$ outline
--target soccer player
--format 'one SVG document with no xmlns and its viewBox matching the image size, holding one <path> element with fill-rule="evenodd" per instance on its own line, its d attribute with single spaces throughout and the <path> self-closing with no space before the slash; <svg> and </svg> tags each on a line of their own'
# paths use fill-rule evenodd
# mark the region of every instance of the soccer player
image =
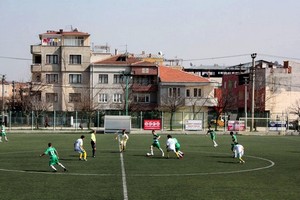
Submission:
<svg viewBox="0 0 300 200">
<path fill-rule="evenodd" d="M 96 130 L 92 130 L 91 133 L 91 141 L 92 153 L 92 157 L 96 158 L 95 157 L 96 149 Z"/>
<path fill-rule="evenodd" d="M 58 153 L 56 149 L 52 146 L 52 143 L 48 143 L 48 147 L 44 153 L 40 154 L 40 158 L 41 157 L 45 155 L 49 155 L 50 160 L 49 161 L 49 165 L 54 171 L 52 172 L 57 172 L 57 170 L 54 165 L 58 165 L 62 167 L 64 171 L 68 171 L 67 170 L 64 165 L 59 162 Z"/>
<path fill-rule="evenodd" d="M 129 137 L 126 133 L 126 131 L 127 130 L 123 129 L 121 134 L 118 134 L 116 138 L 114 139 L 118 140 L 119 144 L 119 148 L 120 152 L 124 152 L 126 149 L 127 139 L 128 141 Z"/>
<path fill-rule="evenodd" d="M 235 143 L 233 150 L 234 154 L 234 158 L 238 158 L 240 163 L 245 163 L 245 162 L 242 158 L 244 154 L 244 148 L 241 144 L 237 143 L 236 145 Z"/>
<path fill-rule="evenodd" d="M 161 147 L 160 145 L 159 138 L 160 140 L 160 135 L 155 132 L 155 130 L 152 130 L 153 140 L 153 142 L 150 147 L 150 153 L 152 157 L 154 155 L 153 151 L 153 147 L 155 147 L 161 151 L 161 154 L 163 158 L 164 156 L 164 152 Z"/>
<path fill-rule="evenodd" d="M 233 151 L 234 145 L 238 143 L 237 137 L 231 130 L 230 134 L 232 139 L 231 147 L 231 151 Z M 234 155 L 233 156 L 234 158 Z"/>
<path fill-rule="evenodd" d="M 176 142 L 172 137 L 172 136 L 168 134 L 167 137 L 168 138 L 166 142 L 166 148 L 168 153 L 167 158 L 169 158 L 169 152 L 173 152 L 175 153 L 177 158 L 179 159 L 180 157 L 178 153 L 177 151 L 176 153 L 176 149 L 175 146 Z"/>
<path fill-rule="evenodd" d="M 75 141 L 74 146 L 74 151 L 78 152 L 80 154 L 79 159 L 80 160 L 82 160 L 87 161 L 86 156 L 87 158 L 87 154 L 83 147 L 83 141 L 85 137 L 84 135 L 81 135 L 81 137 Z"/>
<path fill-rule="evenodd" d="M 3 124 L 1 124 L 1 129 L 0 138 L 0 142 L 2 142 L 2 137 L 4 137 L 5 141 L 8 142 L 8 139 L 6 134 L 5 125 Z"/>
<path fill-rule="evenodd" d="M 179 142 L 176 138 L 173 138 L 173 139 L 175 142 L 175 149 L 178 154 L 180 158 L 183 158 L 184 154 L 182 151 L 180 151 L 181 146 Z"/>
<path fill-rule="evenodd" d="M 209 128 L 209 130 L 208 130 L 206 135 L 210 134 L 211 139 L 213 143 L 213 146 L 215 147 L 219 146 L 218 145 L 215 140 L 216 140 L 216 135 L 215 131 L 214 131 Z"/>
</svg>

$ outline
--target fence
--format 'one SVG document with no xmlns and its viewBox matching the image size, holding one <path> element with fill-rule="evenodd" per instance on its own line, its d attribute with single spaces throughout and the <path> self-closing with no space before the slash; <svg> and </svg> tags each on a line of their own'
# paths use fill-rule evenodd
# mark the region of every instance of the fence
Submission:
<svg viewBox="0 0 300 200">
<path fill-rule="evenodd" d="M 6 115 L 6 126 L 10 129 L 41 129 L 45 128 L 62 129 L 71 129 L 96 128 L 104 128 L 104 115 L 122 115 L 125 114 L 121 111 L 106 111 L 84 112 L 75 111 L 73 112 L 60 112 L 56 111 L 50 112 L 44 112 L 42 113 L 34 111 L 28 112 L 17 112 L 9 111 Z M 172 125 L 172 130 L 184 130 L 185 122 L 187 120 L 195 119 L 196 120 L 202 120 L 203 129 L 207 123 L 207 117 L 208 117 L 206 113 L 200 113 L 178 112 L 174 113 L 171 121 L 171 113 L 166 112 L 154 111 L 148 112 L 130 112 L 129 114 L 131 117 L 131 124 L 132 128 L 143 129 L 143 123 L 144 119 L 160 119 L 162 123 L 162 130 L 170 130 Z"/>
</svg>

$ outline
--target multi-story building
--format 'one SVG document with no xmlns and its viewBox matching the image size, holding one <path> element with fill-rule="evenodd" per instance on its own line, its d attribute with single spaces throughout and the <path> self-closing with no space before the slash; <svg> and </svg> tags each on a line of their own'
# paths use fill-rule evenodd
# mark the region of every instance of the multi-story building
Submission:
<svg viewBox="0 0 300 200">
<path fill-rule="evenodd" d="M 255 62 L 255 79 L 254 90 L 255 88 L 254 97 L 254 109 L 257 116 L 266 116 L 274 119 L 284 117 L 289 113 L 289 109 L 296 99 L 300 99 L 299 85 L 299 73 L 297 70 L 297 63 L 284 62 L 284 65 L 261 60 Z M 226 96 L 230 95 L 232 104 L 236 106 L 230 108 L 231 110 L 239 112 L 243 116 L 245 111 L 245 107 L 247 107 L 247 112 L 250 113 L 252 108 L 252 70 L 251 72 L 252 64 L 250 63 L 246 63 L 242 65 L 248 66 L 246 72 L 240 73 L 223 75 L 222 94 Z"/>
<path fill-rule="evenodd" d="M 185 113 L 184 119 L 206 119 L 209 108 L 213 107 L 217 105 L 217 99 L 215 98 L 214 91 L 215 87 L 219 84 L 217 82 L 213 82 L 206 78 L 183 71 L 178 69 L 174 69 L 169 67 L 163 66 L 159 66 L 159 92 L 158 103 L 161 108 L 166 107 L 170 111 L 180 111 Z M 203 113 L 205 116 L 204 118 Z"/>
<path fill-rule="evenodd" d="M 33 62 L 31 66 L 32 80 L 32 90 L 38 100 L 46 105 L 48 110 L 73 111 L 82 98 L 83 92 L 87 90 L 90 84 L 89 80 L 90 78 L 88 69 L 90 64 L 91 51 L 90 50 L 90 36 L 88 33 L 80 32 L 76 29 L 69 31 L 65 31 L 61 29 L 58 31 L 48 31 L 39 35 L 40 43 L 37 45 L 31 45 L 32 60 Z"/>
<path fill-rule="evenodd" d="M 104 60 L 92 63 L 90 67 L 91 89 L 92 87 L 91 96 L 96 109 L 107 110 L 125 110 L 138 111 L 153 110 L 157 105 L 157 96 L 158 84 L 157 80 L 158 70 L 156 63 L 147 62 L 137 58 L 130 54 L 123 54 L 119 55 L 116 55 Z"/>
</svg>

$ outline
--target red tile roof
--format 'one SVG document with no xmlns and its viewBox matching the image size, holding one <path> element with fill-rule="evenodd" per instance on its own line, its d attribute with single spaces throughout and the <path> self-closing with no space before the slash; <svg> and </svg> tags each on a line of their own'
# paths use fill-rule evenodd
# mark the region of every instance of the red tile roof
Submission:
<svg viewBox="0 0 300 200">
<path fill-rule="evenodd" d="M 94 64 L 107 65 L 107 64 L 116 65 L 127 65 L 139 62 L 141 60 L 131 56 L 126 56 L 122 54 L 123 55 L 116 55 L 104 60 L 94 62 Z"/>
<path fill-rule="evenodd" d="M 160 81 L 163 82 L 195 82 L 210 82 L 209 79 L 203 77 L 188 73 L 178 69 L 174 69 L 170 67 L 163 66 L 159 66 L 159 71 Z"/>
</svg>

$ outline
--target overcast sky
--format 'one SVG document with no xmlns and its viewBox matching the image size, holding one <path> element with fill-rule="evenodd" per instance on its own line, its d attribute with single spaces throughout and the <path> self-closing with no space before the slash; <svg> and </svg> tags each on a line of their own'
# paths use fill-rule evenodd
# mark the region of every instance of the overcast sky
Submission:
<svg viewBox="0 0 300 200">
<path fill-rule="evenodd" d="M 107 43 L 111 48 L 112 53 L 116 48 L 121 52 L 126 50 L 126 45 L 128 52 L 138 54 L 143 52 L 155 54 L 161 51 L 167 59 L 179 58 L 184 60 L 183 66 L 206 64 L 232 65 L 251 61 L 251 53 L 258 53 L 257 59 L 263 59 L 271 61 L 293 60 L 300 63 L 300 0 L 185 0 L 86 0 L 0 0 L 0 74 L 5 74 L 8 81 L 29 81 L 31 60 L 30 45 L 40 43 L 38 35 L 49 30 L 54 30 L 76 28 L 80 31 L 89 33 L 94 44 L 103 45 Z"/>
</svg>

